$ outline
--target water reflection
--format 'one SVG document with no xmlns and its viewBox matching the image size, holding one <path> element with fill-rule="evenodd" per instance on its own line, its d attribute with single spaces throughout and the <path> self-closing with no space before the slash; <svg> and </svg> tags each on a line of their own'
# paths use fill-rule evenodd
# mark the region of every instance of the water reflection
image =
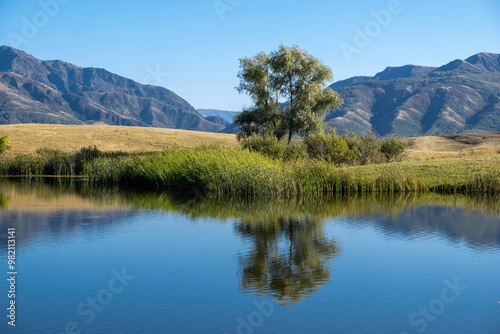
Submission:
<svg viewBox="0 0 500 334">
<path fill-rule="evenodd" d="M 0 193 L 0 210 L 2 209 L 6 209 L 7 207 L 7 202 L 5 197 Z"/>
<path fill-rule="evenodd" d="M 308 224 L 320 224 L 327 220 L 333 220 L 337 217 L 357 218 L 356 223 L 371 224 L 389 234 L 399 233 L 406 236 L 417 236 L 423 233 L 441 233 L 456 241 L 463 240 L 477 246 L 500 246 L 500 198 L 493 196 L 440 195 L 429 193 L 422 194 L 353 196 L 341 197 L 336 196 L 279 198 L 225 198 L 186 194 L 177 194 L 161 192 L 149 192 L 123 191 L 117 188 L 93 187 L 84 182 L 69 182 L 65 180 L 54 180 L 50 183 L 41 181 L 5 180 L 0 180 L 0 212 L 39 212 L 96 211 L 135 211 L 145 209 L 159 210 L 176 213 L 194 218 L 205 218 L 229 222 L 244 222 L 248 225 L 265 223 L 274 226 L 279 222 L 293 219 L 300 221 L 307 219 Z M 90 221 L 85 224 L 107 224 L 103 222 Z"/>
<path fill-rule="evenodd" d="M 0 183 L 0 230 L 5 231 L 9 227 L 16 227 L 16 237 L 20 248 L 35 242 L 47 243 L 63 241 L 72 234 L 81 234 L 99 236 L 106 230 L 125 218 L 135 216 L 136 212 L 130 207 L 118 204 L 115 191 L 104 190 L 89 192 L 75 183 L 59 182 L 51 184 L 43 182 L 29 182 L 21 180 L 8 181 L 3 179 Z M 0 237 L 0 250 L 5 250 L 7 246 L 7 239 Z"/>
<path fill-rule="evenodd" d="M 195 218 L 205 218 L 233 224 L 236 234 L 245 240 L 249 250 L 239 256 L 239 278 L 241 291 L 272 295 L 283 304 L 295 303 L 311 295 L 331 279 L 332 259 L 341 255 L 341 245 L 325 235 L 324 225 L 331 221 L 371 226 L 388 235 L 409 238 L 416 238 L 427 235 L 440 235 L 455 243 L 465 242 L 472 247 L 500 248 L 500 206 L 498 197 L 480 196 L 444 196 L 433 194 L 411 194 L 396 196 L 379 195 L 342 197 L 326 196 L 319 198 L 298 197 L 290 198 L 221 198 L 159 192 L 126 192 L 116 188 L 91 187 L 86 182 L 71 182 L 55 180 L 51 183 L 2 180 L 0 184 L 0 230 L 16 225 L 21 244 L 27 244 L 35 240 L 45 240 L 64 239 L 66 235 L 95 230 L 95 236 L 103 229 L 116 225 L 123 217 L 132 217 L 144 209 L 165 211 Z M 0 247 L 5 248 L 5 244 L 0 241 Z"/>
<path fill-rule="evenodd" d="M 282 304 L 298 302 L 303 298 L 310 295 L 322 285 L 330 281 L 331 271 L 327 265 L 329 260 L 338 254 L 340 248 L 335 241 L 328 239 L 324 234 L 321 222 L 308 218 L 298 219 L 291 217 L 282 217 L 275 220 L 267 221 L 242 221 L 235 224 L 235 229 L 239 235 L 253 244 L 251 251 L 247 254 L 240 256 L 240 265 L 241 287 L 244 291 L 256 292 L 260 294 L 269 294 L 277 298 Z"/>
</svg>

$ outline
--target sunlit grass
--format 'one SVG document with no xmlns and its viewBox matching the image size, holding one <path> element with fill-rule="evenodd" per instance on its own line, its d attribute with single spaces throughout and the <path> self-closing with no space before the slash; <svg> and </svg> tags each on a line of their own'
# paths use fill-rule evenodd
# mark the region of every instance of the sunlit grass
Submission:
<svg viewBox="0 0 500 334">
<path fill-rule="evenodd" d="M 303 160 L 284 162 L 267 158 L 261 155 L 236 148 L 202 147 L 195 149 L 171 149 L 159 154 L 131 157 L 119 157 L 115 159 L 99 158 L 86 165 L 86 171 L 92 182 L 103 183 L 119 183 L 129 185 L 160 188 L 193 189 L 220 194 L 238 194 L 243 195 L 274 194 L 285 195 L 331 193 L 411 192 L 428 191 L 447 193 L 487 192 L 492 193 L 500 193 L 500 155 L 486 155 L 427 161 L 401 162 L 353 167 L 337 167 L 326 162 L 311 160 Z"/>
<path fill-rule="evenodd" d="M 133 155 L 120 153 L 108 154 L 88 152 L 66 153 L 47 149 L 31 155 L 6 156 L 0 159 L 0 174 L 29 176 L 40 175 L 87 175 L 91 184 L 116 184 L 138 188 L 161 189 L 194 190 L 206 193 L 254 196 L 255 195 L 284 195 L 338 193 L 374 193 L 381 192 L 396 193 L 429 191 L 443 193 L 500 193 L 500 154 L 465 156 L 455 158 L 423 161 L 410 161 L 351 167 L 338 167 L 327 162 L 308 159 L 283 162 L 236 147 L 203 146 L 195 148 L 171 148 L 159 153 Z"/>
</svg>

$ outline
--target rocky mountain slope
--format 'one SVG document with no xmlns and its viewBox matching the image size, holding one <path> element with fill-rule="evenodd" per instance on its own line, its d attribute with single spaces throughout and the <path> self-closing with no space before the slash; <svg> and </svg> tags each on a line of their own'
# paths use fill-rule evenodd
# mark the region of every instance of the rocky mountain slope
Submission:
<svg viewBox="0 0 500 334">
<path fill-rule="evenodd" d="M 225 124 L 211 122 L 203 117 L 186 101 L 171 91 L 165 88 L 140 84 L 131 80 L 98 68 L 84 68 L 60 61 L 41 61 L 19 50 L 2 45 L 0 49 L 0 124 L 27 123 L 76 124 L 100 124 L 158 127 L 218 132 L 224 129 Z"/>
<path fill-rule="evenodd" d="M 373 132 L 380 136 L 395 135 L 399 137 L 411 137 L 425 135 L 494 131 L 500 131 L 500 54 L 480 53 L 463 60 L 456 60 L 438 68 L 408 65 L 401 67 L 390 67 L 372 77 L 356 77 L 334 83 L 331 87 L 343 97 L 346 102 L 339 109 L 330 113 L 326 118 L 327 128 L 336 128 L 341 134 L 353 131 L 359 133 Z"/>
</svg>

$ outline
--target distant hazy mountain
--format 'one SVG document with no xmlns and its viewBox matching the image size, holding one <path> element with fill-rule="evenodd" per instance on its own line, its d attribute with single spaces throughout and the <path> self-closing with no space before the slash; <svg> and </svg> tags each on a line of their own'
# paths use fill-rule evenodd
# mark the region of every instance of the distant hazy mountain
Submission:
<svg viewBox="0 0 500 334">
<path fill-rule="evenodd" d="M 408 65 L 401 67 L 390 67 L 372 77 L 356 77 L 334 83 L 331 87 L 344 98 L 345 104 L 328 115 L 325 122 L 329 128 L 337 128 L 339 133 L 347 133 L 353 131 L 359 133 L 373 132 L 381 136 L 394 135 L 400 137 L 467 132 L 500 131 L 500 54 L 481 53 L 464 60 L 456 60 L 437 68 Z"/>
<path fill-rule="evenodd" d="M 229 124 L 226 128 L 221 131 L 221 133 L 232 134 L 238 134 L 240 132 L 240 128 L 237 124 L 231 123 L 233 124 Z"/>
<path fill-rule="evenodd" d="M 226 121 L 226 120 L 218 116 L 209 116 L 205 117 L 205 119 L 213 123 L 218 124 L 224 126 L 224 128 L 228 126 L 233 123 L 230 123 Z"/>
<path fill-rule="evenodd" d="M 232 111 L 221 110 L 211 109 L 198 109 L 197 111 L 203 116 L 206 118 L 212 116 L 217 116 L 223 119 L 227 122 L 232 124 L 234 120 L 234 116 L 238 114 L 240 112 Z"/>
<path fill-rule="evenodd" d="M 186 101 L 171 91 L 165 88 L 140 84 L 102 69 L 94 68 L 84 68 L 60 61 L 41 61 L 19 50 L 2 45 L 0 49 L 0 124 L 23 123 L 88 124 L 98 123 L 115 125 L 148 126 L 217 132 L 224 129 L 225 125 L 212 122 L 204 118 Z"/>
</svg>

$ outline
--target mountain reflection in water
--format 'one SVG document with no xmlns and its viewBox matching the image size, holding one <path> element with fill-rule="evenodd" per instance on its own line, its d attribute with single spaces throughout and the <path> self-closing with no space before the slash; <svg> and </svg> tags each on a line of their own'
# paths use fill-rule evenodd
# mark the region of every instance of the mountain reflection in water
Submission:
<svg viewBox="0 0 500 334">
<path fill-rule="evenodd" d="M 146 192 L 122 191 L 116 188 L 95 188 L 83 182 L 47 182 L 5 181 L 0 182 L 0 228 L 16 227 L 21 245 L 29 244 L 33 240 L 51 240 L 64 238 L 65 234 L 84 233 L 97 236 L 103 231 L 144 210 L 164 211 L 193 218 L 205 218 L 222 223 L 232 223 L 235 231 L 249 246 L 247 253 L 238 255 L 240 287 L 242 291 L 275 297 L 281 304 L 296 303 L 312 294 L 331 280 L 332 259 L 340 255 L 342 247 L 335 239 L 324 234 L 324 223 L 332 221 L 344 222 L 349 216 L 358 218 L 352 224 L 371 226 L 390 236 L 395 235 L 406 238 L 417 238 L 432 234 L 438 234 L 454 243 L 466 242 L 470 247 L 498 248 L 500 244 L 500 205 L 497 197 L 477 196 L 447 196 L 428 194 L 351 196 L 343 197 L 330 195 L 319 198 L 298 197 L 294 198 L 224 198 L 199 195 L 195 196 L 160 192 Z M 4 239 L 0 244 L 1 249 L 7 249 Z"/>
</svg>

